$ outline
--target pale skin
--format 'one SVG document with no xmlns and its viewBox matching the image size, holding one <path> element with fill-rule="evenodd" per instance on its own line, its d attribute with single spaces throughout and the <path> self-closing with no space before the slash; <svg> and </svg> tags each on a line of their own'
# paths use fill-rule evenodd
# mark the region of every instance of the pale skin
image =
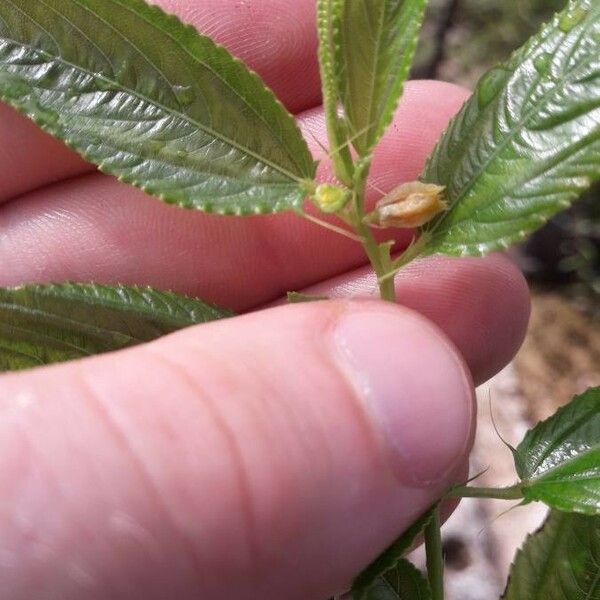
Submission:
<svg viewBox="0 0 600 600">
<path fill-rule="evenodd" d="M 347 588 L 354 574 L 379 553 L 453 482 L 463 479 L 474 428 L 473 384 L 486 380 L 510 360 L 522 341 L 528 318 L 528 292 L 519 271 L 503 256 L 460 260 L 436 258 L 416 263 L 400 274 L 395 287 L 402 306 L 345 297 L 373 296 L 374 283 L 359 245 L 292 215 L 246 219 L 216 217 L 176 210 L 103 176 L 6 107 L 0 109 L 0 285 L 65 279 L 147 284 L 197 295 L 247 314 L 236 319 L 190 329 L 142 348 L 0 378 L 0 576 L 3 600 L 105 599 L 320 600 Z M 314 0 L 164 0 L 160 3 L 228 46 L 266 79 L 308 133 L 325 144 L 315 49 Z M 372 176 L 377 188 L 387 190 L 416 178 L 436 138 L 468 93 L 443 83 L 416 82 L 409 84 L 395 123 L 376 153 Z M 337 301 L 252 310 L 277 302 L 288 289 L 329 294 Z M 315 141 L 315 155 L 324 159 L 321 176 L 328 175 L 327 159 Z"/>
</svg>

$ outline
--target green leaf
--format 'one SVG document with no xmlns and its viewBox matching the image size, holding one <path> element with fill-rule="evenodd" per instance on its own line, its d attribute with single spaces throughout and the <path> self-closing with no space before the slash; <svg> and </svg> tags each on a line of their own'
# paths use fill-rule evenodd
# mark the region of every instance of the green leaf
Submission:
<svg viewBox="0 0 600 600">
<path fill-rule="evenodd" d="M 365 600 L 431 600 L 431 591 L 427 579 L 420 570 L 411 563 L 405 559 L 400 559 L 394 568 L 387 572 L 385 576 L 378 577 L 366 594 Z M 353 595 L 353 600 L 357 597 Z"/>
<path fill-rule="evenodd" d="M 380 577 L 375 580 L 372 586 L 363 598 L 366 600 L 403 600 L 389 582 L 384 577 Z M 357 600 L 358 597 L 352 594 L 348 596 L 348 600 Z"/>
<path fill-rule="evenodd" d="M 543 528 L 537 533 L 529 537 L 522 549 L 518 553 L 512 568 L 508 585 L 503 600 L 597 600 L 600 596 L 600 518 L 557 512 L 552 513 Z"/>
<path fill-rule="evenodd" d="M 355 148 L 362 155 L 369 154 L 391 122 L 412 63 L 424 15 L 427 0 L 345 0 L 341 18 L 341 51 L 338 56 L 338 71 L 341 98 Z"/>
<path fill-rule="evenodd" d="M 595 0 L 573 1 L 506 63 L 493 69 L 482 78 L 475 93 L 451 124 L 434 151 L 422 176 L 424 181 L 445 186 L 450 209 L 425 226 L 424 231 L 432 236 L 425 254 L 480 255 L 505 248 L 521 240 L 559 211 L 569 206 L 600 174 L 600 3 Z"/>
<path fill-rule="evenodd" d="M 517 472 L 521 479 L 524 498 L 529 501 L 541 501 L 559 510 L 589 514 L 600 514 L 600 388 L 594 388 L 577 397 L 547 420 L 540 423 L 527 434 L 523 441 L 514 451 Z"/>
<path fill-rule="evenodd" d="M 289 303 L 294 304 L 311 302 L 324 301 L 329 300 L 329 297 L 324 295 L 318 295 L 306 294 L 298 292 L 287 292 L 287 299 Z"/>
<path fill-rule="evenodd" d="M 423 573 L 407 560 L 401 559 L 397 564 L 395 568 L 387 572 L 385 576 L 377 579 L 374 585 L 366 596 L 366 600 L 431 600 L 431 592 L 429 584 Z"/>
<path fill-rule="evenodd" d="M 335 167 L 335 172 L 339 179 L 351 186 L 353 169 L 352 159 L 347 142 L 347 131 L 345 125 L 338 114 L 340 99 L 338 69 L 340 47 L 340 28 L 342 8 L 345 0 L 317 0 L 317 24 L 319 40 L 319 62 L 322 88 L 323 104 L 330 148 Z"/>
<path fill-rule="evenodd" d="M 232 312 L 209 305 L 199 300 L 151 289 L 120 286 L 112 287 L 93 284 L 28 285 L 16 288 L 0 289 L 0 371 L 16 370 L 65 361 L 132 346 L 155 339 L 172 332 L 192 325 L 232 316 Z"/>
<path fill-rule="evenodd" d="M 357 576 L 353 583 L 352 592 L 354 600 L 362 600 L 365 598 L 371 598 L 368 595 L 369 590 L 374 586 L 377 579 L 397 567 L 403 556 L 412 546 L 416 538 L 430 522 L 433 515 L 434 509 L 432 508 L 417 520 L 383 553 L 376 559 Z"/>
<path fill-rule="evenodd" d="M 140 0 L 3 0 L 0 4 L 0 97 L 105 171 L 172 204 L 224 214 L 268 213 L 288 209 L 301 209 L 305 191 L 301 180 L 314 178 L 315 164 L 294 120 L 259 78 L 228 52 L 177 19 Z"/>
</svg>

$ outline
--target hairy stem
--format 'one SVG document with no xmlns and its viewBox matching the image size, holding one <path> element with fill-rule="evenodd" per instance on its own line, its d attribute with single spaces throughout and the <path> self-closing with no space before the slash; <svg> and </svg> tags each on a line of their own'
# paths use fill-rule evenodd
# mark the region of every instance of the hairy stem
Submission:
<svg viewBox="0 0 600 600">
<path fill-rule="evenodd" d="M 389 247 L 385 247 L 378 244 L 374 238 L 370 228 L 361 222 L 356 224 L 356 229 L 362 240 L 363 246 L 376 274 L 381 298 L 391 302 L 395 302 L 396 298 L 394 282 L 394 278 L 383 278 L 388 269 L 389 259 Z"/>
<path fill-rule="evenodd" d="M 520 485 L 510 486 L 512 487 L 498 488 L 473 487 L 463 486 L 455 487 L 447 493 L 446 497 L 451 498 L 488 498 L 506 500 L 518 500 L 523 498 L 523 493 Z"/>
<path fill-rule="evenodd" d="M 331 231 L 338 234 L 348 238 L 356 242 L 362 243 L 363 241 L 362 237 L 354 234 L 353 233 L 335 225 L 322 220 L 309 214 L 305 212 L 301 214 L 305 219 L 313 223 Z"/>
<path fill-rule="evenodd" d="M 387 280 L 393 280 L 397 273 L 405 266 L 417 258 L 430 241 L 430 235 L 424 231 L 415 242 L 413 242 L 396 260 L 391 263 L 391 268 L 380 277 L 380 282 L 384 282 Z"/>
<path fill-rule="evenodd" d="M 444 571 L 443 552 L 441 536 L 441 527 L 440 510 L 439 506 L 434 511 L 433 517 L 430 522 L 426 527 L 424 531 L 426 555 L 427 572 L 431 590 L 431 596 L 432 600 L 444 600 Z"/>
<path fill-rule="evenodd" d="M 393 278 L 383 279 L 392 267 L 389 244 L 380 244 L 376 241 L 370 228 L 364 221 L 365 213 L 365 200 L 367 181 L 371 161 L 370 157 L 360 160 L 356 165 L 354 179 L 353 210 L 352 223 L 356 232 L 360 236 L 363 246 L 377 277 L 381 299 L 395 303 L 396 299 L 394 282 Z"/>
</svg>

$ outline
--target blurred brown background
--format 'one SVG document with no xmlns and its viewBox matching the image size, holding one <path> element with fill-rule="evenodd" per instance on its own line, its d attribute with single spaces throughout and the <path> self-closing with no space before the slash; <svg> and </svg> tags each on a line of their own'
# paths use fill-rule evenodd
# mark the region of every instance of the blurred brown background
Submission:
<svg viewBox="0 0 600 600">
<path fill-rule="evenodd" d="M 491 404 L 498 428 L 509 443 L 517 444 L 530 425 L 546 417 L 576 394 L 594 385 L 600 385 L 600 189 L 597 185 L 571 210 L 558 217 L 513 254 L 531 283 L 533 311 L 530 328 L 525 344 L 513 363 L 479 392 L 480 410 L 479 430 L 472 465 L 473 474 L 490 468 L 477 484 L 494 486 L 515 483 L 512 457 L 494 430 L 489 411 Z M 565 0 L 430 0 L 429 14 L 413 76 L 448 80 L 472 88 L 485 70 L 506 57 L 565 5 Z M 536 529 L 546 515 L 543 506 L 531 506 L 501 515 L 511 505 L 503 502 L 470 500 L 464 502 L 445 528 L 445 539 L 448 600 L 493 600 L 501 595 L 512 557 L 528 531 Z M 414 560 L 423 561 L 418 552 Z"/>
</svg>

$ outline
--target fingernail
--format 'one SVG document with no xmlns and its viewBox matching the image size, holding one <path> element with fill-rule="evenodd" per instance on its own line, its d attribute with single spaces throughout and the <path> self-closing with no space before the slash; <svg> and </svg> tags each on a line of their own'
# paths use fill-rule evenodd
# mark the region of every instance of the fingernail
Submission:
<svg viewBox="0 0 600 600">
<path fill-rule="evenodd" d="M 419 487 L 439 483 L 447 479 L 464 460 L 471 441 L 473 410 L 473 390 L 470 378 L 463 363 L 454 347 L 434 326 L 412 312 L 395 308 L 366 307 L 351 310 L 341 316 L 334 330 L 334 338 L 340 365 L 360 398 L 380 437 L 395 473 L 405 484 Z"/>
</svg>

